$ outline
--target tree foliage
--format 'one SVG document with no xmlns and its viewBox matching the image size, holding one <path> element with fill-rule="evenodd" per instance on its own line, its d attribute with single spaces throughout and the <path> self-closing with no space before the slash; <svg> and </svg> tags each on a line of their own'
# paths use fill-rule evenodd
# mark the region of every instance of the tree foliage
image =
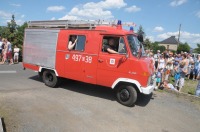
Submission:
<svg viewBox="0 0 200 132">
<path fill-rule="evenodd" d="M 15 20 L 15 16 L 13 14 L 12 17 L 11 21 L 7 23 L 7 26 L 0 26 L 0 34 L 2 38 L 7 38 L 9 42 L 10 41 L 12 44 L 14 48 L 14 45 L 16 45 L 21 49 L 22 49 L 24 34 L 24 30 L 27 26 L 27 23 L 26 22 L 22 25 L 21 26 L 16 24 Z"/>
<path fill-rule="evenodd" d="M 144 42 L 145 49 L 151 49 L 151 43 L 149 39 L 147 37 Z"/>
<path fill-rule="evenodd" d="M 186 52 L 188 52 L 189 54 L 190 50 L 190 45 L 189 47 L 188 43 L 183 43 L 185 44 L 179 44 L 178 48 L 177 49 L 177 53 Z"/>
<path fill-rule="evenodd" d="M 199 53 L 200 55 L 200 44 L 198 42 L 197 44 L 197 48 L 194 49 L 195 54 L 196 53 Z"/>
</svg>

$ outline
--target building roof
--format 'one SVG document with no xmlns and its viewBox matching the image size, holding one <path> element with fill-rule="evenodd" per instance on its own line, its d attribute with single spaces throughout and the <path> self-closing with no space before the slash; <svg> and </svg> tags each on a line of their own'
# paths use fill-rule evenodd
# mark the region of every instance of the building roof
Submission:
<svg viewBox="0 0 200 132">
<path fill-rule="evenodd" d="M 172 36 L 160 42 L 160 44 L 173 44 L 178 45 L 178 40 L 174 37 L 176 36 Z"/>
</svg>

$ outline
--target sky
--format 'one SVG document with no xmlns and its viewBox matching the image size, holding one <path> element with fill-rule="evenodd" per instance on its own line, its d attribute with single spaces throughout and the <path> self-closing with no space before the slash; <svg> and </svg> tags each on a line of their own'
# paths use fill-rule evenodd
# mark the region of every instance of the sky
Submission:
<svg viewBox="0 0 200 132">
<path fill-rule="evenodd" d="M 180 41 L 183 43 L 187 42 L 192 48 L 197 48 L 196 44 L 200 42 L 200 0 L 0 0 L 0 26 L 5 26 L 11 19 L 12 14 L 15 14 L 15 19 L 18 25 L 20 25 L 27 21 L 48 20 L 100 20 L 121 20 L 123 24 L 123 22 L 134 22 L 136 25 L 133 30 L 137 31 L 140 25 L 142 26 L 146 35 L 146 38 L 149 38 L 151 42 L 157 41 L 161 41 L 172 36 L 178 37 L 178 33 L 180 24 L 181 24 L 181 28 Z M 130 27 L 124 27 L 127 29 Z"/>
</svg>

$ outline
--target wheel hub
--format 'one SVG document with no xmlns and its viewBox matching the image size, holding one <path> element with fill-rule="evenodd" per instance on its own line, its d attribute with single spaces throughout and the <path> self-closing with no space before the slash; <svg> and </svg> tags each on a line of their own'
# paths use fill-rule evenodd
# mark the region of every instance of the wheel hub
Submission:
<svg viewBox="0 0 200 132">
<path fill-rule="evenodd" d="M 124 89 L 120 91 L 120 99 L 123 101 L 127 101 L 129 99 L 130 95 L 129 91 L 126 89 Z"/>
<path fill-rule="evenodd" d="M 48 74 L 47 77 L 48 81 L 51 82 L 53 81 L 53 76 L 50 74 Z"/>
</svg>

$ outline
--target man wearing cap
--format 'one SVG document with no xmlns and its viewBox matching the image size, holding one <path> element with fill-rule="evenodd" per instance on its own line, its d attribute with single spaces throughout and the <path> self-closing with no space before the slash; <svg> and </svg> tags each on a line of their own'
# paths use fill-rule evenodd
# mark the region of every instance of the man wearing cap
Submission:
<svg viewBox="0 0 200 132">
<path fill-rule="evenodd" d="M 157 50 L 157 54 L 154 54 L 155 66 L 156 70 L 158 66 L 158 61 L 160 57 L 160 50 Z"/>
</svg>

